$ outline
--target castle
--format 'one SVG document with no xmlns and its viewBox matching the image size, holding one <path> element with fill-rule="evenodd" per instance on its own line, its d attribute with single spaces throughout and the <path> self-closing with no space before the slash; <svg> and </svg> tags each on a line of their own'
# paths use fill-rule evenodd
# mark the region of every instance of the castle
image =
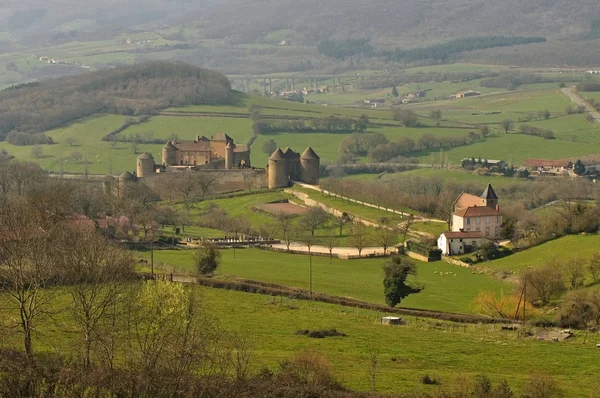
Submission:
<svg viewBox="0 0 600 398">
<path fill-rule="evenodd" d="M 227 173 L 242 173 L 241 169 L 251 169 L 250 148 L 246 145 L 235 144 L 233 139 L 224 133 L 219 133 L 209 139 L 201 135 L 191 141 L 169 141 L 162 147 L 162 164 L 156 164 L 153 156 L 149 153 L 143 153 L 137 157 L 136 168 L 136 175 L 126 172 L 118 179 L 124 182 L 148 178 L 158 173 L 175 171 L 192 168 L 197 171 L 210 171 L 214 172 L 231 170 Z M 309 145 L 302 154 L 295 152 L 287 146 L 283 151 L 279 148 L 270 156 L 266 170 L 266 184 L 270 190 L 289 186 L 292 181 L 298 181 L 313 185 L 318 185 L 320 173 L 320 158 Z M 252 169 L 260 173 L 261 169 Z"/>
<path fill-rule="evenodd" d="M 250 159 L 250 150 L 247 145 L 235 144 L 233 139 L 224 133 L 219 133 L 209 139 L 203 136 L 197 136 L 196 140 L 182 141 L 168 141 L 162 149 L 162 162 L 163 166 L 182 166 L 186 167 L 212 164 L 217 163 L 214 168 L 234 169 L 235 168 L 248 168 L 251 166 Z"/>
<path fill-rule="evenodd" d="M 268 185 L 269 189 L 273 189 L 286 187 L 290 185 L 291 181 L 298 181 L 313 185 L 319 185 L 320 167 L 320 158 L 309 145 L 302 154 L 295 152 L 287 146 L 283 151 L 278 147 L 271 156 L 268 161 L 267 173 L 268 177 Z"/>
</svg>

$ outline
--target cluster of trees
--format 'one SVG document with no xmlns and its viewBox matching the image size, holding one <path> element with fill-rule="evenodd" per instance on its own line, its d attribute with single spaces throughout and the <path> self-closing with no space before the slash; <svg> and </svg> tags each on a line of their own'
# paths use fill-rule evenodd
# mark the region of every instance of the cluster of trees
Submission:
<svg viewBox="0 0 600 398">
<path fill-rule="evenodd" d="M 390 52 L 383 52 L 382 55 L 386 58 L 398 62 L 412 62 L 426 60 L 446 60 L 454 55 L 464 52 L 490 48 L 511 46 L 525 44 L 545 42 L 545 37 L 495 36 L 477 36 L 475 37 L 455 39 L 450 41 L 425 47 L 406 50 L 400 49 L 396 49 Z"/>
<path fill-rule="evenodd" d="M 393 109 L 393 116 L 395 120 L 399 121 L 402 126 L 406 127 L 421 127 L 422 125 L 414 111 L 399 106 Z"/>
<path fill-rule="evenodd" d="M 233 100 L 230 91 L 230 84 L 227 78 L 222 74 L 193 66 L 179 63 L 157 61 L 148 63 L 110 69 L 44 82 L 38 85 L 21 87 L 0 92 L 0 139 L 4 139 L 9 132 L 39 133 L 70 122 L 74 120 L 100 112 L 106 112 L 130 115 L 148 114 L 165 107 L 198 104 L 218 104 L 229 103 Z"/>
<path fill-rule="evenodd" d="M 502 73 L 500 75 L 482 80 L 480 84 L 482 87 L 503 88 L 509 90 L 513 90 L 524 84 L 550 83 L 555 81 L 555 79 L 550 79 L 538 74 L 528 73 Z"/>
<path fill-rule="evenodd" d="M 317 48 L 318 52 L 329 57 L 339 59 L 343 59 L 357 55 L 367 56 L 372 56 L 374 53 L 374 49 L 369 39 L 347 39 L 343 40 L 324 40 L 320 42 Z"/>
<path fill-rule="evenodd" d="M 518 120 L 520 122 L 528 122 L 535 121 L 548 120 L 551 116 L 551 112 L 546 109 L 538 111 L 535 113 L 529 113 L 524 117 L 519 117 Z"/>
<path fill-rule="evenodd" d="M 576 86 L 576 90 L 580 92 L 596 92 L 600 91 L 600 82 L 591 80 L 580 83 Z"/>
<path fill-rule="evenodd" d="M 400 71 L 391 76 L 381 75 L 367 76 L 365 79 L 358 82 L 357 87 L 366 90 L 372 90 L 381 88 L 392 87 L 412 83 L 445 82 L 464 82 L 498 76 L 499 72 L 442 72 L 420 73 L 417 74 Z"/>
<path fill-rule="evenodd" d="M 22 146 L 40 145 L 47 144 L 53 144 L 54 142 L 52 138 L 43 133 L 28 134 L 23 132 L 11 131 L 6 135 L 6 141 L 13 145 Z"/>
<path fill-rule="evenodd" d="M 582 105 L 574 106 L 571 104 L 569 104 L 565 109 L 565 113 L 569 115 L 574 114 L 583 114 L 585 111 L 585 107 Z"/>
<path fill-rule="evenodd" d="M 529 135 L 534 136 L 540 137 L 548 140 L 555 139 L 556 137 L 553 131 L 549 129 L 545 129 L 534 126 L 522 124 L 519 127 L 519 134 Z"/>
<path fill-rule="evenodd" d="M 253 132 L 255 135 L 264 134 L 274 134 L 282 132 L 294 132 L 298 133 L 313 132 L 317 131 L 333 133 L 347 133 L 355 131 L 365 131 L 369 122 L 369 117 L 364 114 L 358 119 L 347 117 L 330 116 L 323 118 L 315 118 L 310 121 L 310 126 L 305 120 L 297 119 L 287 119 L 275 121 L 268 121 L 260 118 L 260 115 L 253 115 Z"/>
</svg>

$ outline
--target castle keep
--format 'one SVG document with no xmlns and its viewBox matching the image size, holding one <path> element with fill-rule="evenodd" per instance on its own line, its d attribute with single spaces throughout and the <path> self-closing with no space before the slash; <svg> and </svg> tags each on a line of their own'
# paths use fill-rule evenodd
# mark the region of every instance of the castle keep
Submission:
<svg viewBox="0 0 600 398">
<path fill-rule="evenodd" d="M 219 133 L 209 139 L 203 136 L 197 136 L 196 140 L 184 141 L 170 141 L 166 143 L 162 150 L 162 164 L 165 166 L 197 166 L 215 163 L 223 163 L 221 167 L 214 167 L 228 169 L 250 167 L 250 150 L 247 145 L 235 144 L 233 139 L 224 133 Z"/>
<path fill-rule="evenodd" d="M 320 158 L 309 145 L 301 155 L 288 147 L 282 151 L 279 147 L 269 158 L 267 171 L 268 177 L 268 185 L 269 189 L 273 189 L 286 187 L 290 185 L 291 181 L 298 181 L 313 185 L 318 185 L 320 173 Z"/>
</svg>

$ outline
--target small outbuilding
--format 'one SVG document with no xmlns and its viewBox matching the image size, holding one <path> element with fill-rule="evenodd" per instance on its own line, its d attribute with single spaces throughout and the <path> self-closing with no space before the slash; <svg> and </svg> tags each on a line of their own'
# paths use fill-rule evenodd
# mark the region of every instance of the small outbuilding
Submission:
<svg viewBox="0 0 600 398">
<path fill-rule="evenodd" d="M 396 317 L 392 317 L 388 316 L 389 317 L 382 317 L 381 320 L 381 324 L 386 325 L 400 325 L 403 323 L 402 322 L 401 318 Z"/>
</svg>

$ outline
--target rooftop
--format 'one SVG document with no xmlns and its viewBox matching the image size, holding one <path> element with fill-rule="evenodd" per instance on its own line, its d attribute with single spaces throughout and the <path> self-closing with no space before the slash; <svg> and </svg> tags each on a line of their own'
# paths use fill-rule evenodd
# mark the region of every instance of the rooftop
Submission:
<svg viewBox="0 0 600 398">
<path fill-rule="evenodd" d="M 462 217 L 471 217 L 492 216 L 499 216 L 500 212 L 495 209 L 489 207 L 481 206 L 474 206 L 459 210 L 453 214 Z"/>
<path fill-rule="evenodd" d="M 465 232 L 459 231 L 447 231 L 449 232 L 444 232 L 442 235 L 446 236 L 446 238 L 453 239 L 462 239 L 479 238 L 483 238 L 485 237 L 483 233 L 484 232 L 470 231 Z"/>
<path fill-rule="evenodd" d="M 269 158 L 269 160 L 274 160 L 274 161 L 278 160 L 282 160 L 285 158 L 284 154 L 281 150 L 280 148 L 277 148 Z"/>
<path fill-rule="evenodd" d="M 316 159 L 316 160 L 320 159 L 319 157 L 309 145 L 300 157 L 300 159 Z"/>
<path fill-rule="evenodd" d="M 497 195 L 496 194 L 491 185 L 492 184 L 488 184 L 486 188 L 481 196 L 481 198 L 486 199 L 498 199 Z"/>
</svg>

